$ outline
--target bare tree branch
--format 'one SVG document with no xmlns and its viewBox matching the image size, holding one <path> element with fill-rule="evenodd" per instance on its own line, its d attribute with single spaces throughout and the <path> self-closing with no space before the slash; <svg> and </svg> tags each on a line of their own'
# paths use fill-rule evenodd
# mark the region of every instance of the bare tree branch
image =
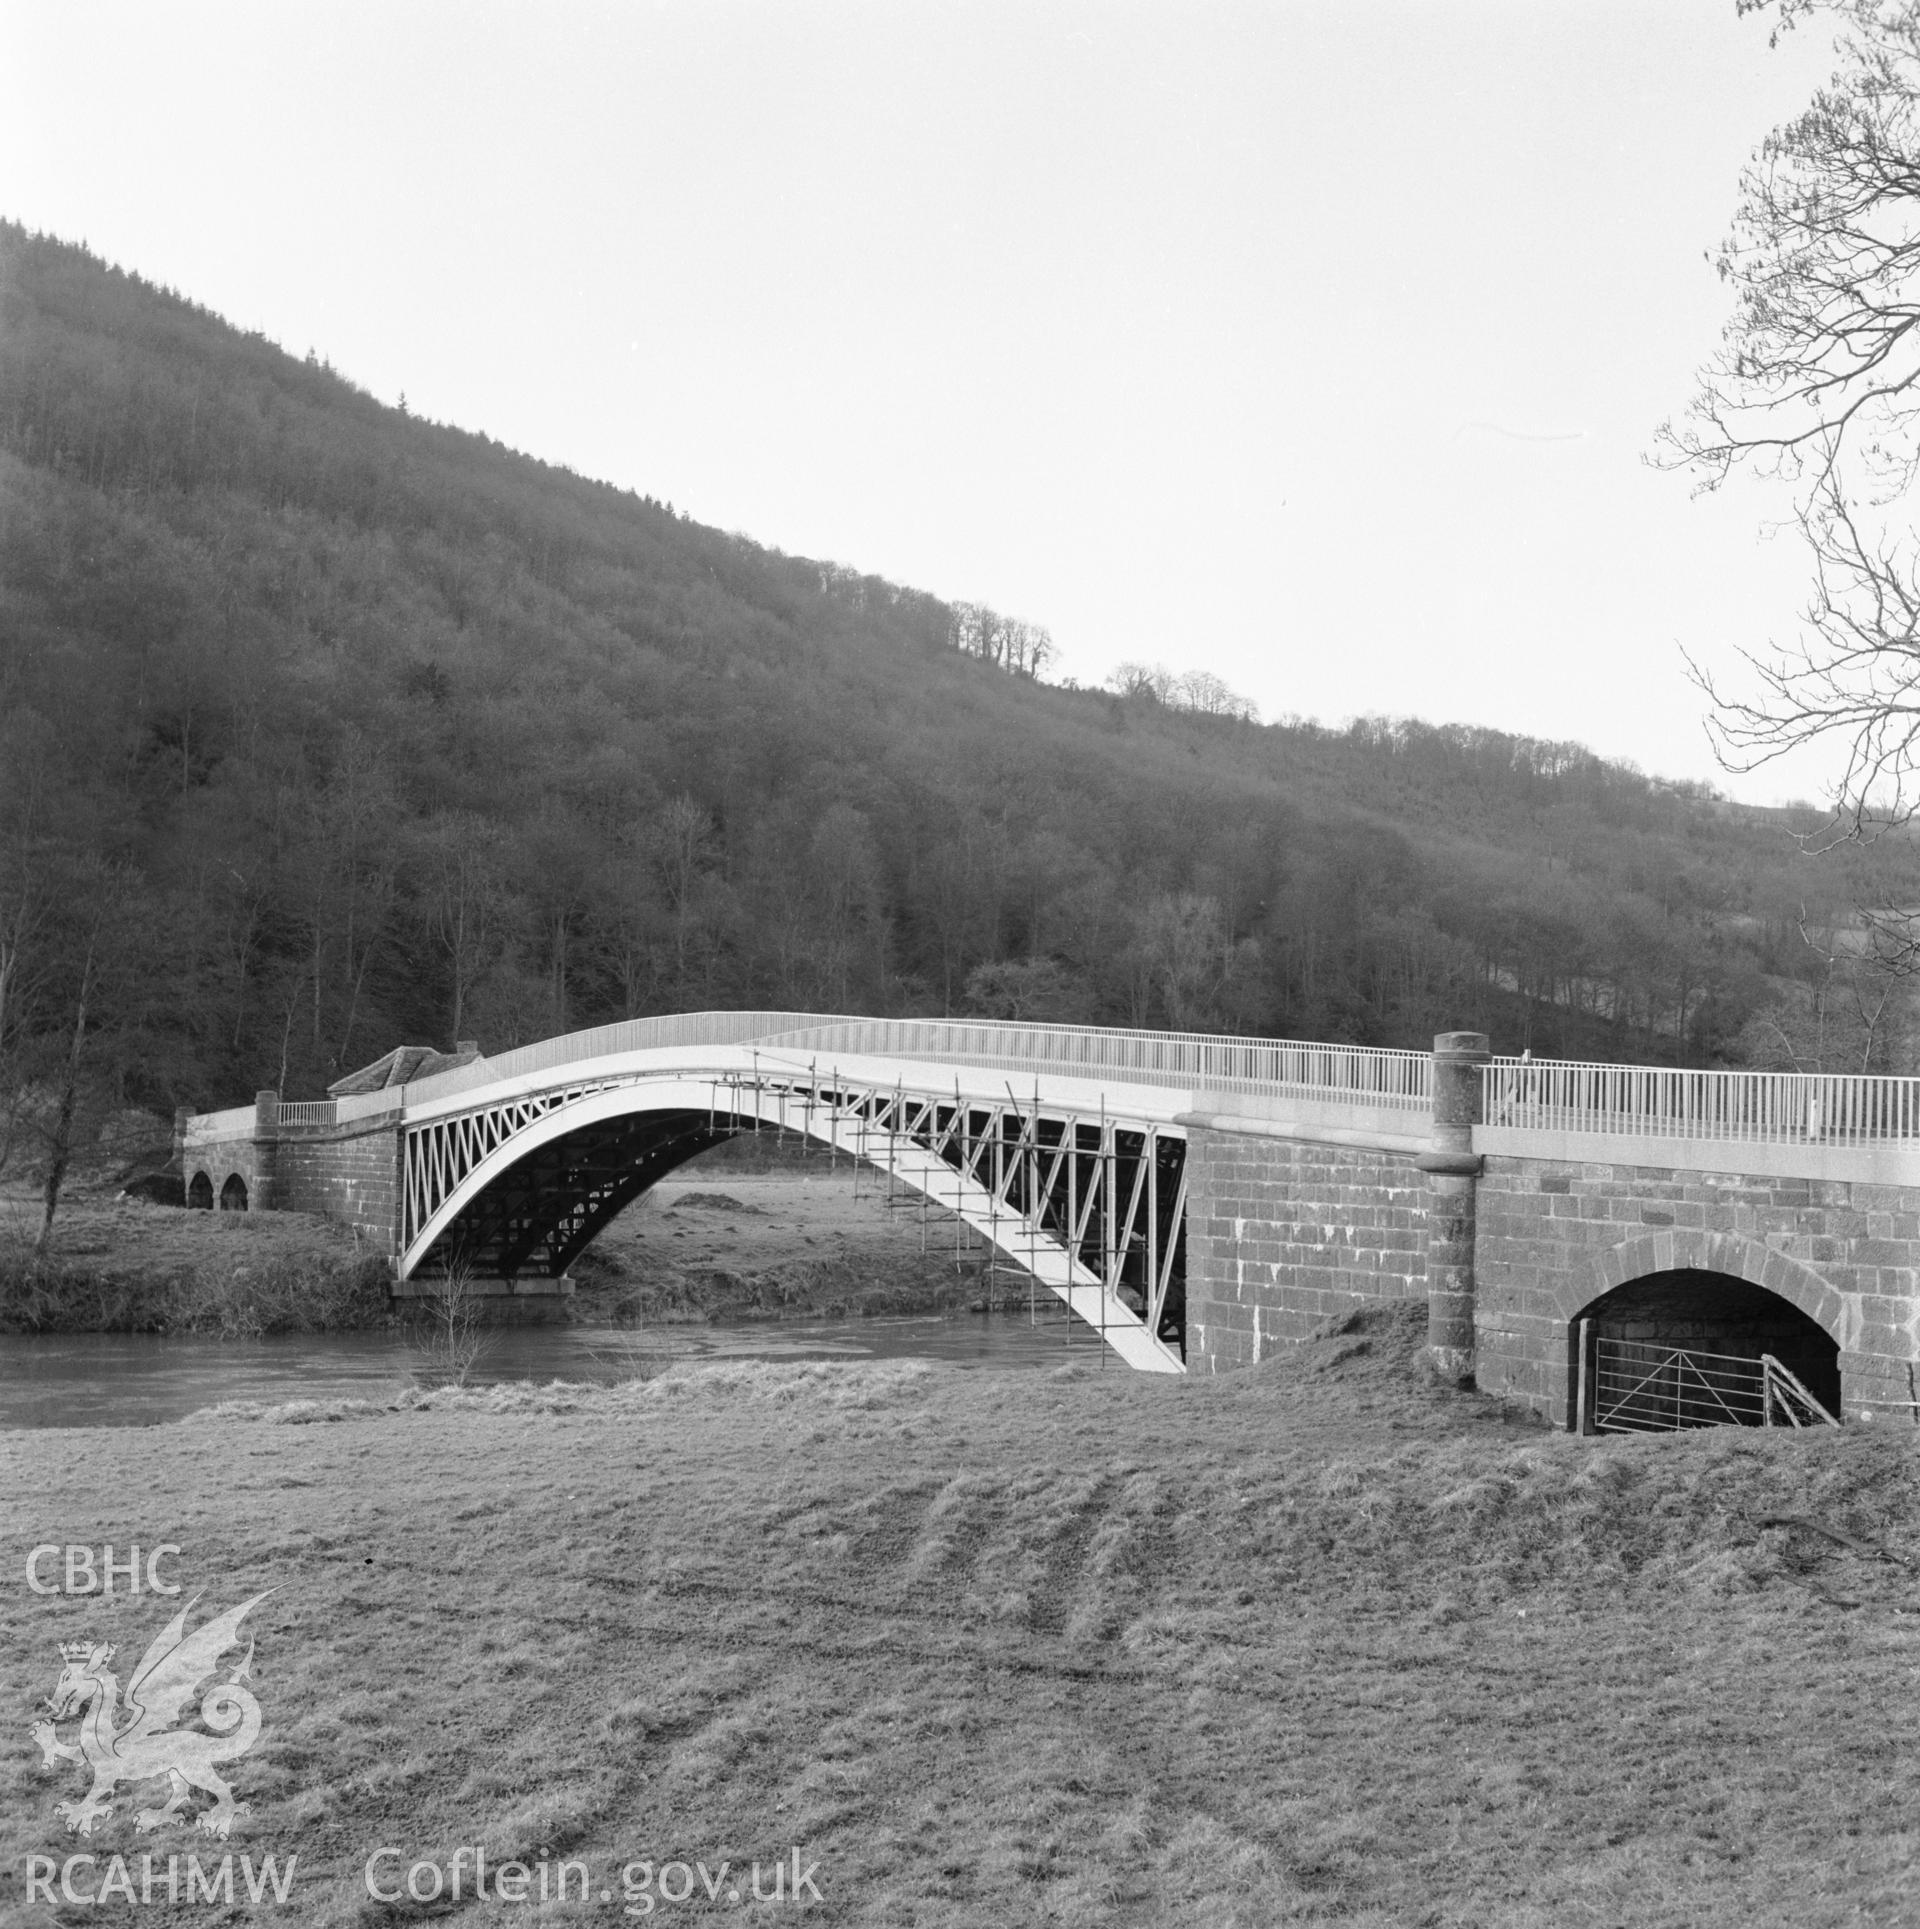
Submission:
<svg viewBox="0 0 1920 1929">
<path fill-rule="evenodd" d="M 1729 683 L 1688 658 L 1692 678 L 1714 705 L 1710 730 L 1724 768 L 1746 772 L 1813 741 L 1837 742 L 1845 753 L 1825 842 L 1867 837 L 1914 817 L 1920 730 L 1920 558 L 1909 501 L 1920 472 L 1920 0 L 1738 0 L 1741 13 L 1774 12 L 1775 37 L 1821 14 L 1837 21 L 1839 69 L 1802 114 L 1769 136 L 1743 174 L 1734 226 L 1717 253 L 1718 271 L 1734 292 L 1734 311 L 1683 418 L 1661 426 L 1653 460 L 1715 489 L 1737 469 L 1783 485 L 1810 555 L 1813 585 L 1797 641 L 1740 654 L 1745 673 Z"/>
</svg>

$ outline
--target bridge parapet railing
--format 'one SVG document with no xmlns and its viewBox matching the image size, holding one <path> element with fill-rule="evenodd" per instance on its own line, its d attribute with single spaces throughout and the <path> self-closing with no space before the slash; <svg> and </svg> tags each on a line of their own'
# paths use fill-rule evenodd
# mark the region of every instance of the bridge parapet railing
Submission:
<svg viewBox="0 0 1920 1929">
<path fill-rule="evenodd" d="M 282 1123 L 308 1127 L 342 1125 L 577 1063 L 648 1050 L 750 1046 L 824 1060 L 839 1055 L 903 1058 L 1171 1087 L 1194 1091 L 1295 1098 L 1408 1113 L 1428 1112 L 1432 1103 L 1432 1059 L 1424 1052 L 1220 1035 L 941 1019 L 878 1019 L 783 1011 L 670 1013 L 550 1038 L 411 1083 L 330 1100 L 283 1103 L 277 1113 Z"/>
<path fill-rule="evenodd" d="M 389 1088 L 370 1093 L 349 1095 L 332 1102 L 334 1109 L 333 1123 L 347 1123 L 400 1110 L 404 1102 L 404 1088 Z"/>
<path fill-rule="evenodd" d="M 671 1014 L 632 1020 L 549 1038 L 419 1080 L 404 1088 L 404 1100 L 409 1105 L 450 1096 L 485 1085 L 595 1059 L 644 1050 L 745 1044 L 801 1024 L 822 1022 L 817 1015 L 782 1011 L 724 1011 Z M 391 1103 L 400 1105 L 403 1093 L 394 1087 Z M 367 1096 L 385 1098 L 387 1092 Z"/>
<path fill-rule="evenodd" d="M 252 1137 L 258 1120 L 257 1106 L 251 1105 L 209 1113 L 195 1115 L 188 1126 L 187 1138 L 189 1143 L 205 1143 Z"/>
<path fill-rule="evenodd" d="M 824 1057 L 838 1055 L 918 1059 L 1080 1077 L 1107 1075 L 1123 1082 L 1256 1096 L 1298 1095 L 1412 1112 L 1429 1111 L 1432 1103 L 1432 1062 L 1430 1053 L 1216 1035 L 930 1019 L 843 1019 L 817 1022 L 791 1032 L 754 1041 L 767 1049 Z"/>
<path fill-rule="evenodd" d="M 741 1044 L 801 1026 L 836 1022 L 828 1015 L 779 1010 L 678 1013 L 638 1019 L 552 1037 L 413 1082 L 327 1100 L 282 1102 L 276 1113 L 280 1122 L 308 1127 L 342 1125 L 398 1112 L 406 1107 L 529 1074 L 632 1051 Z M 256 1111 L 251 1106 L 196 1118 L 195 1136 L 235 1136 L 250 1130 Z"/>
<path fill-rule="evenodd" d="M 1483 1068 L 1483 1119 L 1488 1126 L 1547 1133 L 1684 1138 L 1753 1143 L 1827 1142 L 1860 1143 L 1920 1137 L 1920 1079 L 1900 1076 L 1698 1070 L 1573 1062 L 1497 1059 Z"/>
<path fill-rule="evenodd" d="M 330 1127 L 393 1113 L 403 1108 L 404 1088 L 392 1087 L 369 1093 L 353 1094 L 338 1099 L 283 1102 L 276 1109 L 275 1117 L 280 1125 L 300 1127 Z"/>
</svg>

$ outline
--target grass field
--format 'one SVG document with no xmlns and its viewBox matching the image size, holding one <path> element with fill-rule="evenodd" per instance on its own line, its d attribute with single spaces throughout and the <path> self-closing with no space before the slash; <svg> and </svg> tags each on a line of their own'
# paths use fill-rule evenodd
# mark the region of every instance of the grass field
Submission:
<svg viewBox="0 0 1920 1929">
<path fill-rule="evenodd" d="M 1233 1379 L 1179 1384 L 1083 1366 L 1023 1375 L 888 1365 L 721 1365 L 609 1391 L 440 1392 L 391 1409 L 218 1412 L 158 1430 L 0 1435 L 6 1518 L 0 1699 L 17 1739 L 0 1752 L 7 1904 L 19 1921 L 105 1921 L 110 1909 L 24 1903 L 27 1856 L 222 1853 L 177 1825 L 135 1837 L 136 1790 L 84 1845 L 52 1813 L 85 1786 L 76 1766 L 48 1775 L 22 1733 L 60 1670 L 58 1643 L 91 1633 L 137 1657 L 173 1604 L 31 1594 L 24 1559 L 34 1543 L 179 1543 L 170 1568 L 211 1614 L 264 1589 L 251 1672 L 266 1726 L 231 1774 L 252 1808 L 226 1848 L 299 1856 L 293 1903 L 268 1915 L 318 1924 L 527 1919 L 536 1905 L 467 1899 L 417 1905 L 369 1898 L 366 1859 L 387 1846 L 380 1886 L 450 1868 L 455 1850 L 586 1865 L 597 1898 L 542 1920 L 808 1919 L 863 1924 L 1813 1925 L 1920 1921 L 1915 1713 L 1920 1661 L 1920 1449 L 1911 1433 L 1733 1433 L 1583 1442 L 1521 1424 L 1490 1401 L 1424 1386 L 1405 1309 Z M 821 1901 L 729 1904 L 725 1888 L 797 1850 Z M 215 1921 L 206 1905 L 139 1909 L 139 1921 Z"/>
</svg>

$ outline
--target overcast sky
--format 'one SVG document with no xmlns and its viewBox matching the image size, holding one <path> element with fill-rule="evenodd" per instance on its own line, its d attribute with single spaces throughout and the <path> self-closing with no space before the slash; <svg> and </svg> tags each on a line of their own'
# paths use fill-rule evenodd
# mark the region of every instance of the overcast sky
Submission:
<svg viewBox="0 0 1920 1929">
<path fill-rule="evenodd" d="M 1735 19 L 1733 0 L 1311 0 L 1259 5 L 663 0 L 663 4 L 237 4 L 0 0 L 0 212 L 75 240 L 303 353 L 311 346 L 375 394 L 663 499 L 704 521 L 1047 624 L 1082 682 L 1131 657 L 1215 670 L 1272 716 L 1402 712 L 1567 739 L 1759 800 L 1814 789 L 1818 770 L 1731 780 L 1713 766 L 1679 646 L 1715 665 L 1794 630 L 1806 569 L 1790 537 L 1765 540 L 1766 496 L 1703 500 L 1641 459 L 1715 340 L 1728 304 L 1705 255 L 1727 227 L 1741 163 L 1832 64 L 1822 41 Z"/>
</svg>

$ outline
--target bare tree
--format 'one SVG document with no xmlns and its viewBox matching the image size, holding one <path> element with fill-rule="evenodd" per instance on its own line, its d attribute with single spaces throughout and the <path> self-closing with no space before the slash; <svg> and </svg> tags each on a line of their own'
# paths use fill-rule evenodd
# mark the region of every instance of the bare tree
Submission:
<svg viewBox="0 0 1920 1929">
<path fill-rule="evenodd" d="M 415 1304 L 422 1309 L 413 1333 L 414 1377 L 417 1384 L 428 1387 L 444 1385 L 468 1386 L 493 1350 L 497 1334 L 488 1324 L 483 1287 L 466 1264 L 457 1260 L 449 1266 L 432 1297 Z"/>
<path fill-rule="evenodd" d="M 50 810 L 43 781 L 48 747 L 34 728 L 39 718 L 0 710 L 0 1171 L 6 1167 L 27 1095 L 26 1051 L 34 1030 L 35 1009 L 51 968 L 48 928 L 58 907 L 63 854 L 51 840 L 49 819 L 57 814 L 57 803 Z M 0 698 L 7 694 L 0 680 Z"/>
<path fill-rule="evenodd" d="M 1123 696 L 1151 699 L 1165 706 L 1198 715 L 1221 717 L 1244 721 L 1257 721 L 1259 708 L 1250 700 L 1233 691 L 1219 676 L 1204 670 L 1177 672 L 1162 664 L 1126 661 L 1116 666 L 1107 679 L 1107 687 Z"/>
<path fill-rule="evenodd" d="M 0 1171 L 6 1168 L 24 1095 L 24 1084 L 16 1074 L 21 1040 L 24 1033 L 29 967 L 34 957 L 34 941 L 46 920 L 47 908 L 37 875 L 23 850 L 0 853 Z"/>
<path fill-rule="evenodd" d="M 1049 631 L 1045 627 L 1019 619 L 1009 619 L 1006 630 L 1006 667 L 1015 674 L 1036 680 L 1057 658 L 1058 652 Z"/>
<path fill-rule="evenodd" d="M 833 1010 L 850 1009 L 856 963 L 864 953 L 878 963 L 875 941 L 883 922 L 881 911 L 884 897 L 878 856 L 866 815 L 841 800 L 828 805 L 815 827 L 808 849 L 808 880 L 819 938 L 817 961 L 823 990 Z"/>
<path fill-rule="evenodd" d="M 45 1151 L 41 1221 L 36 1250 L 44 1254 L 49 1247 L 62 1190 L 82 1135 L 81 1107 L 86 1094 L 85 1063 L 90 1046 L 101 1027 L 101 1007 L 108 980 L 124 975 L 134 953 L 129 918 L 132 878 L 123 868 L 93 859 L 74 881 L 73 952 L 63 974 L 71 988 L 59 1031 L 45 1036 L 46 1058 L 42 1082 L 50 1102 L 34 1123 Z"/>
<path fill-rule="evenodd" d="M 686 978 L 689 942 L 698 910 L 698 895 L 707 866 L 712 862 L 716 840 L 715 822 L 705 808 L 684 793 L 671 798 L 653 820 L 651 844 L 656 873 L 671 908 L 678 975 L 683 982 Z"/>
<path fill-rule="evenodd" d="M 1107 678 L 1107 687 L 1124 697 L 1145 697 L 1164 704 L 1171 702 L 1177 681 L 1176 675 L 1163 665 L 1129 661 L 1118 664 Z"/>
<path fill-rule="evenodd" d="M 1819 1073 L 1889 1072 L 1911 1062 L 1914 1021 L 1914 982 L 1920 971 L 1908 931 L 1876 920 L 1834 922 L 1814 929 L 1803 911 L 1798 930 L 1817 965 L 1817 973 L 1805 984 L 1795 985 L 1751 1016 L 1741 1036 L 1742 1057 L 1756 1068 Z"/>
<path fill-rule="evenodd" d="M 503 885 L 497 852 L 498 836 L 493 826 L 473 812 L 451 812 L 438 815 L 428 826 L 429 869 L 424 906 L 427 929 L 447 955 L 450 984 L 449 1039 L 458 1040 L 466 1026 L 472 991 L 500 948 Z"/>
<path fill-rule="evenodd" d="M 1710 490 L 1739 470 L 1781 485 L 1812 557 L 1813 589 L 1797 641 L 1743 654 L 1748 674 L 1731 686 L 1689 658 L 1696 680 L 1713 701 L 1716 746 L 1727 769 L 1748 771 L 1816 739 L 1842 746 L 1845 766 L 1834 786 L 1833 836 L 1860 836 L 1913 817 L 1920 728 L 1920 560 L 1909 500 L 1920 471 L 1920 4 L 1910 0 L 1738 0 L 1741 13 L 1775 13 L 1776 36 L 1819 14 L 1836 20 L 1838 69 L 1802 114 L 1769 135 L 1742 176 L 1734 227 L 1716 255 L 1719 272 L 1734 292 L 1734 312 L 1685 416 L 1661 427 L 1656 462 L 1690 471 Z"/>
<path fill-rule="evenodd" d="M 1131 948 L 1152 987 L 1159 993 L 1168 1026 L 1185 1032 L 1206 1028 L 1214 1016 L 1215 996 L 1225 976 L 1232 949 L 1216 899 L 1189 892 L 1156 896 L 1141 915 Z"/>
<path fill-rule="evenodd" d="M 88 937 L 79 977 L 69 1044 L 59 1063 L 54 1110 L 45 1130 L 48 1155 L 42 1185 L 42 1216 L 36 1249 L 43 1256 L 50 1243 L 61 1191 L 75 1149 L 76 1113 L 91 1004 L 94 996 L 99 927 L 98 919 Z"/>
<path fill-rule="evenodd" d="M 1059 655 L 1050 633 L 1042 626 L 1019 618 L 1003 616 L 982 603 L 958 602 L 949 608 L 948 643 L 957 650 L 995 664 L 1014 674 L 1035 680 Z"/>
<path fill-rule="evenodd" d="M 1206 671 L 1188 671 L 1175 680 L 1175 700 L 1177 706 L 1197 714 L 1222 717 L 1243 721 L 1256 721 L 1258 716 L 1257 705 L 1233 690 L 1218 676 Z"/>
</svg>

